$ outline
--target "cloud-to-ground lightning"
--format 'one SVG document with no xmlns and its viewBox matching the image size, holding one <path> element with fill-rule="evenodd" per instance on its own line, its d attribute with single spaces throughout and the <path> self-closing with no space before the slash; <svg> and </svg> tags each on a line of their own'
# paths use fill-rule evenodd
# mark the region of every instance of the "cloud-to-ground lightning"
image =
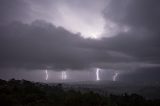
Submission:
<svg viewBox="0 0 160 106">
<path fill-rule="evenodd" d="M 116 81 L 119 74 L 118 72 L 114 72 L 116 73 L 114 74 L 112 79 L 114 80 L 112 81 Z"/>
<path fill-rule="evenodd" d="M 46 80 L 48 80 L 48 72 L 49 71 L 45 70 L 46 76 Z"/>
<path fill-rule="evenodd" d="M 62 80 L 66 80 L 67 79 L 67 75 L 65 71 L 62 71 Z"/>
<path fill-rule="evenodd" d="M 96 73 L 96 80 L 99 81 L 100 79 L 99 74 L 100 70 L 101 69 L 97 68 Z"/>
</svg>

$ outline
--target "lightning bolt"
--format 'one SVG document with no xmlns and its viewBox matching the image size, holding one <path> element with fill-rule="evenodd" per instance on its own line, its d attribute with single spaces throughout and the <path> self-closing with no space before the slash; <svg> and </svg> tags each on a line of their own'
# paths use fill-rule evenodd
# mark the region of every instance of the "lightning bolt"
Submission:
<svg viewBox="0 0 160 106">
<path fill-rule="evenodd" d="M 100 70 L 101 69 L 97 68 L 96 73 L 96 80 L 99 81 L 100 79 L 99 74 Z"/>
<path fill-rule="evenodd" d="M 65 71 L 62 71 L 62 80 L 66 80 L 67 79 L 67 75 Z"/>
<path fill-rule="evenodd" d="M 46 76 L 46 80 L 48 80 L 48 72 L 49 71 L 45 70 Z"/>
<path fill-rule="evenodd" d="M 119 74 L 118 72 L 114 72 L 116 73 L 114 74 L 112 79 L 114 80 L 112 81 L 116 81 Z"/>
</svg>

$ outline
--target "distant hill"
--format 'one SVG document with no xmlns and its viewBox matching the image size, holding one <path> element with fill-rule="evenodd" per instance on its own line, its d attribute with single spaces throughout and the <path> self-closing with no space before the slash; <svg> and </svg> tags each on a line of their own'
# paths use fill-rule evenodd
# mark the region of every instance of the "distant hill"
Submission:
<svg viewBox="0 0 160 106">
<path fill-rule="evenodd" d="M 160 99 L 160 85 L 156 83 L 157 84 L 153 83 L 141 83 L 137 84 L 131 83 L 126 83 L 117 81 L 113 81 L 103 80 L 101 81 L 83 81 L 71 82 L 67 81 L 63 83 L 66 88 L 74 88 L 80 90 L 91 90 L 101 94 L 101 92 L 103 92 L 115 94 L 120 94 L 127 93 L 131 94 L 132 93 L 136 93 L 141 95 L 149 99 Z"/>
<path fill-rule="evenodd" d="M 52 84 L 48 84 L 42 83 L 32 82 L 24 80 L 17 80 L 13 79 L 8 81 L 2 80 L 0 78 L 0 106 L 160 106 L 160 100 L 148 100 L 141 96 L 136 94 L 135 93 L 131 94 L 124 93 L 120 95 L 110 94 L 105 95 L 107 94 L 104 92 L 100 92 L 103 94 L 101 94 L 96 91 L 96 87 L 100 86 L 104 89 L 102 85 L 106 85 L 102 83 L 106 81 L 102 82 L 98 83 L 99 82 L 90 83 L 90 87 L 87 91 L 88 86 L 82 86 L 85 84 L 78 84 L 78 86 L 75 84 L 60 84 L 56 83 Z M 85 88 L 84 91 L 79 88 Z M 92 88 L 94 84 L 95 88 Z M 110 82 L 113 83 L 117 83 L 115 82 Z M 120 88 L 116 89 L 119 90 L 119 89 Z M 113 84 L 108 84 L 111 85 Z"/>
</svg>

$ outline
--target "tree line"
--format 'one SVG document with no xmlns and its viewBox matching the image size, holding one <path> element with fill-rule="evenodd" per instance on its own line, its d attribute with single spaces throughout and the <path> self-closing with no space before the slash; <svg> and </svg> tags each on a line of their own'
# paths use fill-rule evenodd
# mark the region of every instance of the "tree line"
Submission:
<svg viewBox="0 0 160 106">
<path fill-rule="evenodd" d="M 160 100 L 148 100 L 141 96 L 136 94 L 129 94 L 125 93 L 120 95 L 115 95 L 111 94 L 107 95 L 101 95 L 92 91 L 92 90 L 87 92 L 83 92 L 72 89 L 66 90 L 64 89 L 62 84 L 49 85 L 47 84 L 41 83 L 37 83 L 25 80 L 18 80 L 12 79 L 8 81 L 2 80 L 0 78 L 0 106 L 160 106 Z"/>
</svg>

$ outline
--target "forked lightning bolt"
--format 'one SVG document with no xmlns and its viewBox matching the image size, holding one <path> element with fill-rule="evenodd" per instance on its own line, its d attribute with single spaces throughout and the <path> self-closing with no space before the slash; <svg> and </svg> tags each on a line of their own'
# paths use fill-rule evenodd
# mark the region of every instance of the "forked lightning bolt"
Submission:
<svg viewBox="0 0 160 106">
<path fill-rule="evenodd" d="M 97 68 L 96 73 L 96 80 L 99 81 L 100 79 L 99 74 L 100 70 L 101 69 Z"/>
<path fill-rule="evenodd" d="M 118 72 L 114 72 L 116 73 L 114 74 L 112 79 L 114 80 L 112 81 L 116 81 L 119 74 Z"/>
<path fill-rule="evenodd" d="M 48 72 L 49 71 L 45 70 L 46 76 L 46 80 L 48 80 Z"/>
<path fill-rule="evenodd" d="M 62 71 L 62 80 L 66 80 L 67 79 L 67 75 L 65 71 Z"/>
</svg>

